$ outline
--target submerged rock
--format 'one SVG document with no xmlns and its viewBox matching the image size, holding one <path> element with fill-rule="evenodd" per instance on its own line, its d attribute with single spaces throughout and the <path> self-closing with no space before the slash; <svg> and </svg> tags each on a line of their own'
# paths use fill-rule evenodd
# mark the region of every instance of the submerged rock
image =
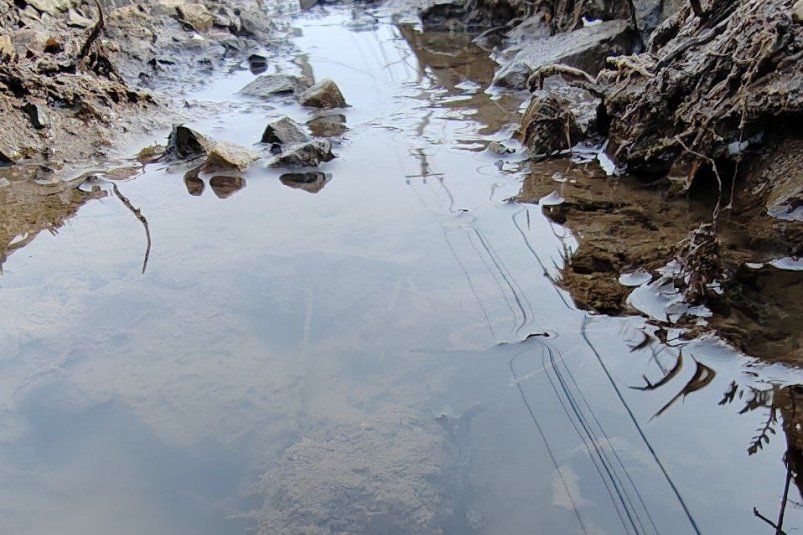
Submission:
<svg viewBox="0 0 803 535">
<path fill-rule="evenodd" d="M 167 154 L 180 159 L 207 154 L 213 145 L 212 141 L 196 131 L 182 125 L 174 125 L 172 132 L 169 136 L 166 150 Z"/>
<path fill-rule="evenodd" d="M 573 31 L 535 40 L 523 46 L 509 62 L 499 70 L 494 79 L 494 85 L 518 89 L 526 89 L 526 79 L 537 69 L 552 64 L 563 64 L 581 69 L 592 75 L 597 73 L 604 67 L 606 57 L 630 53 L 636 43 L 636 37 L 629 28 L 627 20 L 614 20 L 590 26 Z"/>
<path fill-rule="evenodd" d="M 296 167 L 316 167 L 322 163 L 333 160 L 335 157 L 331 150 L 331 143 L 327 140 L 315 140 L 310 142 L 302 144 L 277 157 L 270 165 L 272 167 L 279 167 L 283 166 Z"/>
<path fill-rule="evenodd" d="M 301 104 L 305 106 L 326 109 L 347 107 L 347 104 L 340 90 L 333 80 L 329 79 L 324 79 L 303 92 L 299 97 Z"/>
<path fill-rule="evenodd" d="M 343 135 L 347 131 L 346 123 L 346 119 L 345 115 L 338 113 L 332 113 L 317 116 L 309 120 L 306 124 L 310 129 L 315 137 L 338 137 Z"/>
<path fill-rule="evenodd" d="M 331 174 L 318 171 L 313 171 L 309 172 L 287 173 L 280 176 L 280 181 L 285 185 L 292 188 L 300 189 L 312 193 L 317 193 L 322 190 L 325 185 L 331 180 Z"/>
<path fill-rule="evenodd" d="M 309 139 L 302 126 L 286 116 L 280 119 L 268 124 L 263 133 L 261 140 L 262 143 L 268 143 L 282 145 L 280 146 L 300 143 L 308 141 Z"/>
<path fill-rule="evenodd" d="M 259 76 L 244 87 L 239 93 L 249 96 L 265 98 L 271 98 L 277 95 L 286 95 L 298 93 L 309 87 L 309 82 L 305 77 L 279 74 L 268 74 Z"/>
<path fill-rule="evenodd" d="M 245 169 L 254 161 L 259 160 L 259 155 L 235 143 L 222 141 L 215 144 L 209 153 L 204 168 L 235 168 L 241 170 Z"/>
</svg>

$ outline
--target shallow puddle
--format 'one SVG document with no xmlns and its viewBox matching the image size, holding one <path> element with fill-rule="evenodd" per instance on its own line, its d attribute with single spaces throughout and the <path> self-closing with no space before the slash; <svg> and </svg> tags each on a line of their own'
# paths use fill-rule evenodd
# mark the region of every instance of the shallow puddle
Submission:
<svg viewBox="0 0 803 535">
<path fill-rule="evenodd" d="M 802 464 L 798 403 L 803 402 L 799 371 L 759 363 L 713 339 L 660 343 L 644 318 L 609 318 L 580 312 L 553 282 L 577 242 L 568 231 L 543 217 L 540 206 L 515 203 L 524 171 L 520 152 L 497 156 L 486 145 L 509 138 L 520 103 L 512 97 L 493 98 L 484 92 L 493 71 L 486 53 L 459 35 L 426 35 L 393 24 L 380 13 L 333 8 L 301 15 L 294 21 L 297 58 L 271 58 L 269 69 L 336 79 L 351 107 L 344 111 L 348 131 L 334 143 L 339 158 L 321 167 L 319 176 L 288 177 L 259 163 L 240 176 L 184 175 L 192 166 L 151 164 L 132 181 L 113 176 L 93 194 L 55 187 L 52 214 L 37 216 L 16 183 L 0 191 L 9 210 L 3 228 L 12 244 L 0 281 L 0 531 L 23 534 L 126 534 L 473 533 L 774 533 L 780 517 L 787 532 L 803 523 L 799 482 L 785 468 Z M 235 94 L 255 76 L 245 67 L 188 96 L 189 126 L 222 140 L 254 145 L 268 121 L 286 114 L 304 123 L 313 115 L 288 100 L 256 101 Z"/>
</svg>

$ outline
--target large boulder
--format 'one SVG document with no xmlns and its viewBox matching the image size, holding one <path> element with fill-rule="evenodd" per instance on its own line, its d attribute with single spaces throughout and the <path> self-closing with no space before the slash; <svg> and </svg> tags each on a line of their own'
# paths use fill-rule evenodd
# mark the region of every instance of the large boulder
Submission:
<svg viewBox="0 0 803 535">
<path fill-rule="evenodd" d="M 326 109 L 347 107 L 347 104 L 338 86 L 330 79 L 325 79 L 311 87 L 299 95 L 299 100 L 301 104 L 305 106 Z"/>
<path fill-rule="evenodd" d="M 526 89 L 526 81 L 530 74 L 539 68 L 552 64 L 561 64 L 581 69 L 592 75 L 598 73 L 605 65 L 606 57 L 631 53 L 637 42 L 637 37 L 631 30 L 626 20 L 615 20 L 597 24 L 579 29 L 572 32 L 559 34 L 549 37 L 537 39 L 522 46 L 512 59 L 499 70 L 494 79 L 494 84 L 498 86 L 519 89 Z"/>
</svg>

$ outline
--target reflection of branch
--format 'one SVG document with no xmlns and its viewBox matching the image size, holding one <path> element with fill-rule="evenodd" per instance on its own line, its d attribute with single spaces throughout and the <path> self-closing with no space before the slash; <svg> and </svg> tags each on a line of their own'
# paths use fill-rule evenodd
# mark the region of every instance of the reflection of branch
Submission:
<svg viewBox="0 0 803 535">
<path fill-rule="evenodd" d="M 769 433 L 776 434 L 776 432 L 773 426 L 777 423 L 776 409 L 773 407 L 769 409 L 769 416 L 762 426 L 762 427 L 757 430 L 757 434 L 752 437 L 751 443 L 747 450 L 749 455 L 752 455 L 758 452 L 758 450 L 763 449 L 764 444 L 770 443 Z"/>
<path fill-rule="evenodd" d="M 782 529 L 782 528 L 764 516 L 754 507 L 753 510 L 754 515 L 771 526 L 776 530 L 774 535 L 788 535 Z"/>
<path fill-rule="evenodd" d="M 680 399 L 707 386 L 714 378 L 716 374 L 713 369 L 706 366 L 699 362 L 696 362 L 696 367 L 695 374 L 677 395 L 676 395 L 651 418 L 656 418 L 667 410 Z"/>
<path fill-rule="evenodd" d="M 140 210 L 134 207 L 128 199 L 121 194 L 116 184 L 112 184 L 114 193 L 126 208 L 128 208 L 142 224 L 145 230 L 147 245 L 142 268 L 142 273 L 144 274 L 146 269 L 151 248 L 151 238 L 147 219 L 142 215 Z"/>
<path fill-rule="evenodd" d="M 728 391 L 723 395 L 723 399 L 717 405 L 723 405 L 730 404 L 735 398 L 735 397 L 738 392 L 738 387 L 736 381 L 732 381 Z"/>
<path fill-rule="evenodd" d="M 645 375 L 642 376 L 647 385 L 641 387 L 631 386 L 630 388 L 643 391 L 650 391 L 655 390 L 666 384 L 674 378 L 679 373 L 682 368 L 683 362 L 683 358 L 682 353 L 679 354 L 674 367 L 660 380 L 654 384 L 649 381 Z"/>
</svg>

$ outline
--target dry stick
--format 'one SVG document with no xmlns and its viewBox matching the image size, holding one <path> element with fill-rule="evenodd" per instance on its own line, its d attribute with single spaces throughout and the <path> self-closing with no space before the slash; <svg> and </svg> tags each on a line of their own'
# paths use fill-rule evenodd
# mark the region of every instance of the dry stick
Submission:
<svg viewBox="0 0 803 535">
<path fill-rule="evenodd" d="M 144 274 L 146 269 L 151 248 L 151 238 L 149 230 L 149 226 L 146 218 L 142 215 L 140 210 L 134 207 L 130 201 L 124 196 L 120 192 L 116 184 L 112 184 L 114 193 L 127 209 L 128 208 L 142 224 L 145 230 L 147 245 L 142 268 L 142 273 Z"/>
<path fill-rule="evenodd" d="M 774 535 L 788 535 L 782 529 L 773 522 L 763 515 L 754 507 L 753 510 L 754 515 L 768 524 L 776 530 Z"/>
<path fill-rule="evenodd" d="M 544 78 L 548 76 L 557 75 L 566 75 L 583 79 L 590 84 L 596 84 L 596 79 L 584 71 L 580 69 L 559 64 L 550 64 L 536 69 L 528 79 L 526 84 L 529 90 L 533 91 L 536 81 L 538 89 L 542 89 Z"/>
<path fill-rule="evenodd" d="M 80 63 L 88 54 L 91 47 L 94 42 L 99 36 L 104 26 L 104 19 L 102 7 L 99 0 L 95 0 L 95 3 L 99 12 L 99 18 L 86 40 L 79 53 L 76 63 Z"/>
</svg>

